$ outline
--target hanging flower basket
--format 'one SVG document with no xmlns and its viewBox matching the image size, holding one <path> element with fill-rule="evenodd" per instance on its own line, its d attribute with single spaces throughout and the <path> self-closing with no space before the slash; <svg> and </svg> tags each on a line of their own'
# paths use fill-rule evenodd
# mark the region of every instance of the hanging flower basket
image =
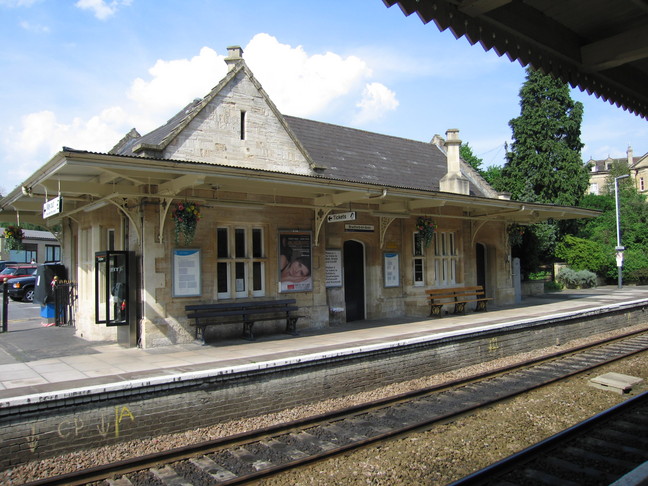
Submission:
<svg viewBox="0 0 648 486">
<path fill-rule="evenodd" d="M 21 250 L 23 246 L 22 247 L 22 242 L 24 235 L 22 228 L 18 226 L 9 226 L 4 229 L 4 234 L 6 245 L 6 250 Z"/>
<path fill-rule="evenodd" d="M 508 232 L 509 244 L 513 247 L 522 245 L 523 238 L 527 227 L 516 224 L 512 224 L 508 226 Z"/>
<path fill-rule="evenodd" d="M 434 235 L 437 225 L 431 218 L 423 217 L 417 217 L 416 225 L 418 232 L 421 236 L 423 240 L 425 247 L 429 246 L 433 239 Z"/>
<path fill-rule="evenodd" d="M 200 209 L 198 204 L 184 201 L 176 204 L 175 208 L 171 214 L 175 224 L 174 233 L 176 245 L 189 246 L 192 242 L 194 238 L 197 225 L 200 219 Z"/>
</svg>

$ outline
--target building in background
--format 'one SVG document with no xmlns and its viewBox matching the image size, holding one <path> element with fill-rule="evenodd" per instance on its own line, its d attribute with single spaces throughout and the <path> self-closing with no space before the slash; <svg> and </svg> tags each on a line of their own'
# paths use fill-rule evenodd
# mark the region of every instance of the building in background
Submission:
<svg viewBox="0 0 648 486">
<path fill-rule="evenodd" d="M 28 263 L 33 262 L 40 263 L 61 261 L 61 246 L 59 242 L 53 234 L 47 231 L 31 230 L 23 229 L 22 250 L 13 250 L 7 249 L 6 240 L 4 235 L 4 231 L 0 231 L 0 260 L 4 260 L 13 261 L 21 263 Z"/>
<path fill-rule="evenodd" d="M 609 157 L 605 159 L 599 160 L 590 159 L 588 163 L 591 169 L 589 193 L 598 195 L 605 194 L 609 192 L 608 184 L 610 183 L 610 171 L 616 166 L 623 166 L 627 165 L 630 174 L 638 191 L 643 193 L 648 192 L 648 153 L 641 156 L 635 156 L 632 147 L 628 147 L 625 158 L 613 158 Z"/>
</svg>

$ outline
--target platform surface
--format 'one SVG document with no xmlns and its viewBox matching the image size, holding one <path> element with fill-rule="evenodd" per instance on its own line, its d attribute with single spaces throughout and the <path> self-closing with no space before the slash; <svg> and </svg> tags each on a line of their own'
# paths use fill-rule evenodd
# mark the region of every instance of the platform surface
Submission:
<svg viewBox="0 0 648 486">
<path fill-rule="evenodd" d="M 226 373 L 234 370 L 283 360 L 287 362 L 395 345 L 400 342 L 431 339 L 435 336 L 452 335 L 553 317 L 557 318 L 575 313 L 587 313 L 599 309 L 648 301 L 648 286 L 626 286 L 622 288 L 608 286 L 594 289 L 572 290 L 526 298 L 518 305 L 507 307 L 490 306 L 488 312 L 467 311 L 465 315 L 450 315 L 440 318 L 398 318 L 358 321 L 321 330 L 301 330 L 298 337 L 286 335 L 263 336 L 252 342 L 239 339 L 216 342 L 205 345 L 195 343 L 145 349 L 124 347 L 115 343 L 89 342 L 76 336 L 73 327 L 44 327 L 37 311 L 33 317 L 9 321 L 8 332 L 0 334 L 0 407 L 47 395 L 56 396 L 74 390 L 105 387 L 132 387 L 149 379 L 158 383 L 178 376 L 205 373 Z"/>
</svg>

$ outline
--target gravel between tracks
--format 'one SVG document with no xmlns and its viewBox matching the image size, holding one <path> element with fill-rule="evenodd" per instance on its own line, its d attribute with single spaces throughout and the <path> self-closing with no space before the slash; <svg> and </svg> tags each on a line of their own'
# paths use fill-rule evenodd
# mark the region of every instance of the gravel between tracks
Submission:
<svg viewBox="0 0 648 486">
<path fill-rule="evenodd" d="M 416 434 L 319 463 L 298 471 L 286 473 L 263 481 L 263 485 L 348 485 L 447 484 L 579 422 L 628 398 L 613 392 L 596 389 L 588 385 L 588 378 L 611 371 L 640 377 L 648 381 L 648 351 L 629 359 L 542 389 L 444 425 L 436 426 L 428 432 Z M 387 386 L 372 391 L 338 399 L 334 399 L 259 417 L 228 422 L 208 428 L 78 452 L 42 460 L 0 472 L 0 484 L 16 485 L 100 464 L 185 445 L 297 419 L 459 378 L 589 342 L 622 333 L 612 332 L 568 343 L 558 348 L 547 348 L 425 378 Z M 623 330 L 648 329 L 647 324 Z M 636 391 L 648 389 L 645 383 Z"/>
</svg>

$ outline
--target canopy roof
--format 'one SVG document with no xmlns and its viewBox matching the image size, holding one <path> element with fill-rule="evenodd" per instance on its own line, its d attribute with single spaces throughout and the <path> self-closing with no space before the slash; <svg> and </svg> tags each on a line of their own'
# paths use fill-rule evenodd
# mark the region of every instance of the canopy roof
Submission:
<svg viewBox="0 0 648 486">
<path fill-rule="evenodd" d="M 415 13 L 426 23 L 433 21 L 441 31 L 448 29 L 458 38 L 464 36 L 471 44 L 480 43 L 485 50 L 493 49 L 496 53 L 518 61 L 524 66 L 529 65 L 644 118 L 648 118 L 648 0 L 609 1 L 605 0 L 383 0 L 388 7 L 397 4 L 406 15 Z"/>
<path fill-rule="evenodd" d="M 143 200 L 168 204 L 174 199 L 183 199 L 197 191 L 203 196 L 194 198 L 212 206 L 259 208 L 263 206 L 308 208 L 317 211 L 343 211 L 351 209 L 369 212 L 378 217 L 407 217 L 426 214 L 442 218 L 448 209 L 460 209 L 463 218 L 478 221 L 500 221 L 530 223 L 551 219 L 570 219 L 597 216 L 598 212 L 582 208 L 527 203 L 498 198 L 460 194 L 395 186 L 378 182 L 342 180 L 316 174 L 309 176 L 196 162 L 114 155 L 66 149 L 56 155 L 36 173 L 0 201 L 0 208 L 5 217 L 14 218 L 18 212 L 21 221 L 40 223 L 55 223 L 62 217 L 112 204 L 122 210 L 128 210 L 128 200 Z M 46 200 L 54 198 L 58 194 L 64 199 L 63 212 L 43 221 L 43 206 Z"/>
</svg>

